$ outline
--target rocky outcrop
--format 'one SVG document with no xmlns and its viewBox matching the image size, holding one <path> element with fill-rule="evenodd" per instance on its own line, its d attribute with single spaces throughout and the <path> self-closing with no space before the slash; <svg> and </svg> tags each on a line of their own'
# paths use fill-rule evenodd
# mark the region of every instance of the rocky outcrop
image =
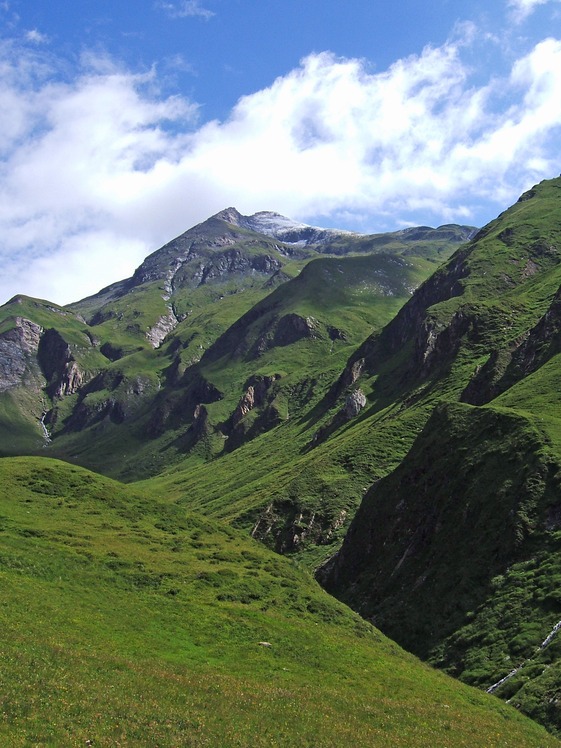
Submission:
<svg viewBox="0 0 561 748">
<path fill-rule="evenodd" d="M 273 346 L 285 346 L 296 342 L 304 338 L 309 338 L 314 337 L 316 326 L 315 320 L 311 317 L 304 318 L 294 313 L 290 313 L 282 317 L 277 323 L 273 340 Z"/>
<path fill-rule="evenodd" d="M 193 422 L 191 426 L 191 429 L 197 440 L 198 440 L 208 432 L 208 412 L 206 408 L 203 404 L 196 405 L 193 415 Z"/>
<path fill-rule="evenodd" d="M 342 410 L 344 416 L 346 420 L 350 420 L 358 415 L 365 406 L 367 402 L 366 398 L 362 390 L 358 389 L 350 394 L 347 398 L 344 406 Z"/>
<path fill-rule="evenodd" d="M 66 363 L 62 372 L 58 386 L 54 392 L 55 396 L 60 397 L 73 394 L 81 388 L 88 379 L 88 377 L 73 359 Z"/>
<path fill-rule="evenodd" d="M 258 358 L 263 355 L 266 351 L 276 347 L 282 347 L 287 346 L 307 338 L 313 338 L 317 336 L 317 321 L 312 317 L 305 318 L 295 313 L 289 313 L 279 318 L 273 317 L 267 326 L 261 333 L 251 348 L 248 354 L 249 358 Z"/>
<path fill-rule="evenodd" d="M 99 374 L 80 388 L 78 404 L 64 422 L 64 432 L 78 431 L 106 419 L 115 424 L 119 424 L 123 422 L 141 409 L 147 397 L 153 396 L 155 392 L 154 382 L 148 377 L 141 375 L 126 377 L 123 373 L 107 370 Z M 55 408 L 50 420 L 51 424 L 57 416 Z"/>
<path fill-rule="evenodd" d="M 302 246 L 313 245 L 325 245 L 344 237 L 354 237 L 359 235 L 349 231 L 318 228 L 294 221 L 275 212 L 267 211 L 262 211 L 250 216 L 241 215 L 235 208 L 231 207 L 222 211 L 215 216 L 235 226 L 276 238 L 285 244 Z"/>
<path fill-rule="evenodd" d="M 183 438 L 178 442 L 183 450 L 189 451 L 198 444 L 202 442 L 213 433 L 214 429 L 209 419 L 208 409 L 202 404 L 198 404 L 194 410 L 192 423 Z"/>
<path fill-rule="evenodd" d="M 186 370 L 181 384 L 186 388 L 182 391 L 164 391 L 160 392 L 154 402 L 149 419 L 144 429 L 147 436 L 151 438 L 157 438 L 167 429 L 180 427 L 192 423 L 192 418 L 203 417 L 202 405 L 212 403 L 222 399 L 223 395 L 214 385 L 207 380 L 196 370 Z M 208 416 L 206 409 L 204 409 L 204 417 Z"/>
<path fill-rule="evenodd" d="M 117 424 L 123 423 L 126 417 L 125 409 L 122 402 L 113 397 L 109 397 L 100 401 L 83 400 L 76 406 L 71 415 L 64 423 L 64 432 L 76 432 L 107 419 L 112 423 Z"/>
<path fill-rule="evenodd" d="M 311 543 L 315 545 L 327 545 L 333 542 L 334 534 L 344 526 L 348 518 L 348 513 L 346 509 L 340 510 L 335 516 L 321 508 L 314 510 L 298 507 L 287 501 L 273 501 L 259 515 L 251 531 L 251 536 L 259 540 L 280 553 L 289 554 L 298 550 L 307 543 Z"/>
<path fill-rule="evenodd" d="M 414 344 L 414 355 L 409 369 L 421 378 L 426 378 L 435 370 L 447 362 L 457 354 L 462 339 L 474 324 L 475 319 L 468 309 L 460 308 L 452 316 L 449 321 L 443 322 L 429 316 L 424 318 L 418 326 Z"/>
<path fill-rule="evenodd" d="M 247 414 L 255 407 L 261 407 L 272 402 L 274 398 L 275 394 L 271 389 L 273 385 L 280 377 L 280 375 L 267 376 L 259 375 L 250 378 L 246 383 L 246 391 L 242 396 L 236 408 L 231 417 L 230 422 L 231 429 L 235 429 Z"/>
<path fill-rule="evenodd" d="M 33 322 L 17 315 L 13 320 L 13 326 L 0 334 L 0 392 L 9 388 L 34 384 L 39 387 L 43 385 L 41 373 L 37 364 L 36 356 L 39 346 L 42 328 Z"/>
<path fill-rule="evenodd" d="M 61 397 L 73 394 L 95 375 L 83 371 L 75 359 L 70 346 L 55 328 L 49 328 L 41 337 L 37 352 L 38 361 L 47 382 L 46 392 L 52 397 Z"/>
<path fill-rule="evenodd" d="M 236 230 L 213 218 L 203 224 L 193 228 L 155 252 L 146 259 L 127 283 L 127 290 L 140 285 L 158 280 L 163 282 L 165 292 L 170 295 L 180 288 L 189 287 L 193 288 L 213 282 L 231 274 L 247 274 L 260 273 L 266 275 L 272 275 L 282 267 L 282 261 L 271 252 L 256 253 L 241 250 L 235 245 L 251 243 L 251 239 L 245 234 Z M 277 249 L 271 243 L 271 250 Z"/>
<path fill-rule="evenodd" d="M 245 384 L 246 389 L 229 420 L 223 427 L 228 437 L 225 447 L 226 451 L 232 451 L 245 442 L 250 440 L 281 423 L 283 419 L 276 402 L 277 390 L 274 386 L 275 382 L 280 379 L 280 375 L 265 376 L 257 375 L 248 380 Z M 246 419 L 247 414 L 255 410 L 255 415 L 250 419 Z"/>
<path fill-rule="evenodd" d="M 382 345 L 391 353 L 400 349 L 410 338 L 412 333 L 420 328 L 424 322 L 427 310 L 432 306 L 463 294 L 464 288 L 462 282 L 469 274 L 468 258 L 473 246 L 469 245 L 454 254 L 445 267 L 436 272 L 416 290 L 413 295 L 396 316 L 384 329 L 382 333 Z"/>
<path fill-rule="evenodd" d="M 255 404 L 255 392 L 253 386 L 250 385 L 247 390 L 241 398 L 234 412 L 231 417 L 231 422 L 232 428 L 235 428 L 250 410 L 252 410 Z"/>
<path fill-rule="evenodd" d="M 357 389 L 348 395 L 343 406 L 337 412 L 330 421 L 318 429 L 314 434 L 312 438 L 311 447 L 315 447 L 325 441 L 329 436 L 346 423 L 359 415 L 367 403 L 367 399 L 361 389 Z"/>
<path fill-rule="evenodd" d="M 226 275 L 233 274 L 261 273 L 267 275 L 272 275 L 282 267 L 280 260 L 276 259 L 269 255 L 248 256 L 236 249 L 230 249 L 217 257 L 201 265 L 199 271 L 196 276 L 199 285 L 204 285 L 214 280 L 221 278 Z"/>
<path fill-rule="evenodd" d="M 170 333 L 176 328 L 179 323 L 171 305 L 167 307 L 169 311 L 167 315 L 162 315 L 154 326 L 146 333 L 146 337 L 153 348 L 159 348 L 162 343 L 169 333 Z"/>
</svg>

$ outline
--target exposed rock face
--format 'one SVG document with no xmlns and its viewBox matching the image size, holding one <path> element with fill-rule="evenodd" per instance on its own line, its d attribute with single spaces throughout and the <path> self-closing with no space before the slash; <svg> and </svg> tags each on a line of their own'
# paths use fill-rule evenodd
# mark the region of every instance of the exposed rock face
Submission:
<svg viewBox="0 0 561 748">
<path fill-rule="evenodd" d="M 334 400 L 340 397 L 365 371 L 373 372 L 381 359 L 386 359 L 404 347 L 413 340 L 415 353 L 410 366 L 410 370 L 425 377 L 439 358 L 438 353 L 446 348 L 446 336 L 457 337 L 456 330 L 462 318 L 455 320 L 453 334 L 447 333 L 444 326 L 427 316 L 427 311 L 431 306 L 461 295 L 464 289 L 461 281 L 469 275 L 467 260 L 471 250 L 471 244 L 455 253 L 446 266 L 438 270 L 419 287 L 390 323 L 380 332 L 367 339 L 353 354 L 330 395 L 330 399 Z"/>
<path fill-rule="evenodd" d="M 208 420 L 208 412 L 206 408 L 202 403 L 196 406 L 193 416 L 193 422 L 191 427 L 194 433 L 197 437 L 201 437 L 206 431 Z"/>
<path fill-rule="evenodd" d="M 466 247 L 455 254 L 444 269 L 438 271 L 419 287 L 411 298 L 398 313 L 394 319 L 384 329 L 382 334 L 383 342 L 391 352 L 398 350 L 405 344 L 410 337 L 413 330 L 418 330 L 422 325 L 425 319 L 426 310 L 431 306 L 461 295 L 463 291 L 463 286 L 461 282 L 469 273 L 469 268 L 466 261 L 470 252 L 470 247 Z"/>
<path fill-rule="evenodd" d="M 179 322 L 171 306 L 168 306 L 169 311 L 168 315 L 161 316 L 156 325 L 149 330 L 146 334 L 146 336 L 153 348 L 158 348 L 169 333 L 173 331 Z"/>
<path fill-rule="evenodd" d="M 314 433 L 311 444 L 312 446 L 316 446 L 323 442 L 331 434 L 337 429 L 350 420 L 358 416 L 367 403 L 367 400 L 362 390 L 358 389 L 348 395 L 344 405 L 335 415 L 330 422 L 320 428 Z"/>
<path fill-rule="evenodd" d="M 93 374 L 88 377 L 80 368 L 75 360 L 70 347 L 57 330 L 52 328 L 45 331 L 40 340 L 37 353 L 39 363 L 47 381 L 47 392 L 52 397 L 61 397 L 75 393 L 85 382 L 92 378 Z"/>
<path fill-rule="evenodd" d="M 194 415 L 202 417 L 203 413 L 201 409 L 203 405 L 215 402 L 222 399 L 222 393 L 199 373 L 195 371 L 191 371 L 188 376 L 186 373 L 184 383 L 189 385 L 186 394 L 178 395 L 173 393 L 165 395 L 156 399 L 151 416 L 145 428 L 145 432 L 151 439 L 159 436 L 168 428 L 176 428 L 183 424 L 190 422 Z M 208 415 L 204 408 L 205 418 Z"/>
<path fill-rule="evenodd" d="M 357 416 L 365 406 L 367 402 L 365 394 L 359 389 L 349 395 L 346 400 L 343 410 L 345 417 L 349 420 Z"/>
<path fill-rule="evenodd" d="M 41 374 L 36 362 L 36 355 L 38 350 L 42 328 L 38 325 L 25 318 L 17 316 L 15 320 L 15 326 L 0 335 L 0 391 L 13 387 L 29 384 L 37 381 Z"/>
<path fill-rule="evenodd" d="M 265 376 L 257 375 L 250 378 L 246 383 L 246 391 L 242 396 L 237 406 L 226 425 L 226 432 L 229 437 L 225 447 L 227 451 L 231 451 L 247 441 L 279 424 L 282 420 L 275 398 L 277 393 L 274 384 L 280 377 L 280 375 Z M 256 410 L 256 414 L 249 421 L 245 418 L 252 410 Z"/>
<path fill-rule="evenodd" d="M 191 448 L 213 432 L 213 427 L 209 420 L 207 408 L 202 403 L 196 406 L 193 415 L 193 421 L 187 432 L 184 447 L 188 449 Z"/>
<path fill-rule="evenodd" d="M 65 421 L 64 431 L 77 431 L 106 419 L 113 423 L 120 424 L 141 408 L 145 398 L 154 395 L 155 386 L 146 376 L 138 375 L 131 377 L 126 377 L 120 372 L 104 371 L 82 386 L 79 391 L 79 401 L 72 413 Z M 105 390 L 109 391 L 105 397 L 91 396 Z"/>
<path fill-rule="evenodd" d="M 235 428 L 248 412 L 253 409 L 255 402 L 255 392 L 253 386 L 250 385 L 246 393 L 242 397 L 231 418 L 232 426 Z"/>
<path fill-rule="evenodd" d="M 55 392 L 56 396 L 60 397 L 73 394 L 78 391 L 87 379 L 82 371 L 74 360 L 66 362 L 58 387 Z"/>
<path fill-rule="evenodd" d="M 293 244 L 301 246 L 326 244 L 344 236 L 358 236 L 352 232 L 341 230 L 318 228 L 294 221 L 275 212 L 267 211 L 262 211 L 250 216 L 241 215 L 235 208 L 231 207 L 219 212 L 216 217 L 234 225 L 269 236 L 274 237 L 286 244 Z"/>
<path fill-rule="evenodd" d="M 330 543 L 335 532 L 345 525 L 348 513 L 344 508 L 335 516 L 320 509 L 316 511 L 304 509 L 297 509 L 292 503 L 279 501 L 270 503 L 260 514 L 251 532 L 251 536 L 265 543 L 279 552 L 285 554 L 294 552 L 307 541 L 319 545 L 325 545 Z"/>
<path fill-rule="evenodd" d="M 255 407 L 261 407 L 271 403 L 271 389 L 275 381 L 279 379 L 281 375 L 273 375 L 271 376 L 259 376 L 251 377 L 246 384 L 247 388 L 246 392 L 242 396 L 234 412 L 231 417 L 231 426 L 234 430 L 247 414 Z"/>
<path fill-rule="evenodd" d="M 230 249 L 214 260 L 205 264 L 200 271 L 199 281 L 198 285 L 203 285 L 215 279 L 220 278 L 228 274 L 239 273 L 247 273 L 256 272 L 271 275 L 282 267 L 282 263 L 269 255 L 253 257 L 244 256 L 239 250 Z"/>
<path fill-rule="evenodd" d="M 259 254 L 253 255 L 240 251 L 235 245 L 242 240 L 246 241 L 248 236 L 214 217 L 181 235 L 150 255 L 135 272 L 132 277 L 121 290 L 121 294 L 132 288 L 151 281 L 162 280 L 167 294 L 171 295 L 177 288 L 201 286 L 230 274 L 241 274 L 261 273 L 270 276 L 282 267 L 282 262 L 271 254 Z M 271 250 L 279 249 L 271 243 Z"/>
<path fill-rule="evenodd" d="M 316 333 L 316 321 L 311 317 L 304 318 L 297 314 L 293 313 L 289 313 L 279 318 L 274 318 L 257 339 L 249 352 L 250 358 L 258 358 L 271 348 L 287 346 L 297 342 L 302 339 L 315 337 Z"/>
<path fill-rule="evenodd" d="M 296 342 L 301 339 L 313 337 L 315 329 L 315 322 L 311 317 L 304 318 L 296 314 L 292 313 L 283 316 L 277 324 L 273 340 L 273 346 L 285 346 Z"/>
<path fill-rule="evenodd" d="M 429 317 L 425 318 L 419 326 L 415 341 L 414 356 L 411 368 L 422 377 L 425 378 L 444 361 L 449 359 L 457 353 L 463 336 L 467 333 L 474 321 L 474 317 L 461 308 L 454 313 L 448 324 L 441 323 Z"/>
<path fill-rule="evenodd" d="M 112 423 L 119 424 L 125 420 L 126 414 L 122 404 L 113 397 L 110 397 L 99 402 L 91 403 L 86 400 L 82 401 L 74 410 L 70 418 L 66 421 L 64 430 L 67 432 L 78 431 L 101 421 L 107 417 Z"/>
</svg>

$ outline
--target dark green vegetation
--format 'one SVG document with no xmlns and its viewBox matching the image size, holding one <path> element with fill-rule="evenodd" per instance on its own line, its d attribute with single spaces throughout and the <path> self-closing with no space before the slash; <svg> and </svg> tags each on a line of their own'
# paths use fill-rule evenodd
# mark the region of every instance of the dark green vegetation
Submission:
<svg viewBox="0 0 561 748">
<path fill-rule="evenodd" d="M 427 745 L 546 746 L 559 744 L 540 727 L 492 697 L 475 691 L 418 662 L 321 589 L 307 573 L 231 528 L 186 513 L 174 505 L 158 503 L 142 492 L 72 466 L 43 458 L 6 458 L 0 461 L 1 508 L 0 576 L 2 580 L 0 742 L 4 745 L 80 746 L 89 741 L 98 746 L 238 745 L 242 746 Z"/>
<path fill-rule="evenodd" d="M 205 516 L 207 531 L 248 535 L 313 571 L 327 588 L 411 652 L 484 691 L 505 678 L 492 692 L 561 735 L 560 648 L 556 625 L 561 619 L 561 423 L 559 373 L 561 350 L 561 178 L 541 183 L 473 237 L 466 227 L 418 228 L 395 234 L 366 237 L 302 228 L 260 234 L 267 222 L 226 210 L 151 255 L 132 277 L 66 309 L 19 297 L 1 308 L 0 353 L 4 389 L 0 401 L 0 433 L 4 454 L 37 452 L 73 461 L 133 484 L 133 493 L 180 525 L 185 512 Z M 290 619 L 291 601 L 243 578 L 244 593 L 225 591 L 220 603 L 271 608 L 273 599 Z M 167 600 L 164 578 L 150 599 Z M 239 558 L 224 567 L 243 577 Z M 351 710 L 344 695 L 338 720 Z M 510 735 L 509 745 L 524 744 L 524 738 Z M 198 561 L 210 562 L 205 548 Z"/>
<path fill-rule="evenodd" d="M 560 322 L 558 295 L 561 282 L 561 180 L 541 183 L 481 232 L 434 275 L 381 333 L 370 338 L 350 360 L 347 370 L 360 362 L 364 390 L 368 381 L 374 410 L 393 398 L 404 411 L 430 407 L 431 416 L 398 469 L 370 489 L 339 553 L 319 573 L 326 586 L 410 650 L 469 683 L 488 689 L 520 665 L 524 666 L 494 691 L 559 734 L 561 730 L 561 692 L 558 675 L 560 645 L 555 635 L 545 649 L 539 647 L 561 618 L 561 606 L 557 600 L 561 559 L 561 413 L 559 409 Z"/>
</svg>

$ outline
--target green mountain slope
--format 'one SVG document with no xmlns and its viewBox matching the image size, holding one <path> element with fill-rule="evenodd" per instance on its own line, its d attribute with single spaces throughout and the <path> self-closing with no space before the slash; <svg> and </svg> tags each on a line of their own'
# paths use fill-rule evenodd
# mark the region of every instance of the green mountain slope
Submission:
<svg viewBox="0 0 561 748">
<path fill-rule="evenodd" d="M 561 610 L 555 601 L 559 559 L 558 514 L 561 447 L 558 404 L 559 350 L 558 300 L 561 283 L 559 203 L 561 198 L 561 179 L 540 184 L 482 231 L 429 279 L 382 332 L 372 337 L 353 355 L 334 393 L 342 391 L 353 371 L 360 370 L 358 384 L 369 393 L 373 411 L 382 412 L 388 401 L 398 401 L 397 420 L 413 409 L 429 419 L 399 467 L 369 490 L 340 551 L 319 573 L 327 586 L 407 648 L 470 683 L 489 689 L 513 670 L 517 671 L 493 692 L 517 704 L 557 733 L 561 728 L 556 680 L 559 652 L 555 626 L 561 618 Z M 555 631 L 545 648 L 540 645 Z"/>
<path fill-rule="evenodd" d="M 267 228 L 271 220 L 292 223 L 272 213 L 246 218 L 230 208 L 186 232 L 148 257 L 131 278 L 112 285 L 94 296 L 65 308 L 17 296 L 0 310 L 6 329 L 0 331 L 0 437 L 0 452 L 9 454 L 41 450 L 128 480 L 155 473 L 193 453 L 196 460 L 230 450 L 281 421 L 294 390 L 303 387 L 310 371 L 322 378 L 335 376 L 354 347 L 374 328 L 387 322 L 420 282 L 471 232 L 468 227 L 451 226 L 367 237 L 299 226 L 283 232 L 284 242 Z M 249 387 L 272 390 L 264 396 L 243 424 L 235 410 Z M 250 361 L 238 361 L 242 336 L 254 349 Z M 327 257 L 332 243 L 339 258 Z M 270 389 L 266 382 L 284 379 Z"/>
<path fill-rule="evenodd" d="M 158 503 L 145 494 L 73 466 L 38 458 L 5 458 L 0 461 L 0 575 L 2 579 L 2 700 L 0 740 L 3 744 L 168 746 L 175 745 L 382 745 L 553 746 L 559 742 L 512 709 L 421 664 L 320 589 L 306 573 L 232 529 L 183 512 L 180 508 Z"/>
<path fill-rule="evenodd" d="M 453 247 L 471 235 L 464 227 L 419 228 L 384 236 L 358 237 L 287 225 L 271 213 L 244 218 L 230 208 L 152 254 L 133 276 L 72 307 L 64 329 L 32 320 L 16 323 L 12 305 L 5 307 L 6 327 L 0 343 L 19 347 L 20 384 L 6 386 L 5 433 L 19 406 L 21 444 L 28 445 L 31 420 L 40 434 L 40 416 L 52 440 L 42 452 L 72 460 L 135 483 L 135 491 L 149 493 L 177 517 L 190 510 L 233 527 L 315 570 L 324 584 L 397 641 L 451 674 L 514 703 L 554 732 L 560 731 L 557 628 L 561 615 L 557 599 L 561 441 L 558 376 L 561 351 L 561 178 L 539 184 L 447 258 Z M 61 366 L 33 352 L 45 335 Z M 249 590 L 262 588 L 248 582 L 245 603 L 235 591 L 233 603 L 252 606 Z M 71 383 L 79 371 L 83 380 L 75 389 Z"/>
</svg>

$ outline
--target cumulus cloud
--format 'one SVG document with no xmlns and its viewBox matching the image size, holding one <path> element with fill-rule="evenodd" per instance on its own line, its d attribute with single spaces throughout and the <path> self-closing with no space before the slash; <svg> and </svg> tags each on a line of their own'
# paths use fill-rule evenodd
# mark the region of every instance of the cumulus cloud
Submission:
<svg viewBox="0 0 561 748">
<path fill-rule="evenodd" d="M 502 208 L 533 181 L 553 174 L 558 151 L 550 145 L 561 124 L 561 41 L 545 39 L 515 63 L 506 77 L 475 86 L 461 57 L 465 39 L 425 48 L 422 53 L 398 61 L 386 70 L 372 74 L 363 60 L 338 58 L 328 53 L 314 54 L 269 87 L 239 100 L 227 121 L 197 125 L 197 106 L 183 98 L 160 95 L 156 71 L 141 76 L 116 67 L 107 59 L 84 58 L 85 69 L 68 82 L 37 54 L 5 46 L 0 64 L 0 163 L 1 301 L 19 291 L 64 303 L 77 299 L 129 274 L 148 252 L 222 208 L 233 204 L 245 214 L 268 208 L 302 220 L 318 217 L 364 217 L 403 224 L 420 215 L 422 222 L 471 221 L 477 204 L 487 202 Z"/>
<path fill-rule="evenodd" d="M 554 1 L 559 2 L 559 0 L 509 0 L 508 5 L 512 10 L 515 22 L 520 23 L 533 13 L 537 6 L 545 4 Z"/>
</svg>

